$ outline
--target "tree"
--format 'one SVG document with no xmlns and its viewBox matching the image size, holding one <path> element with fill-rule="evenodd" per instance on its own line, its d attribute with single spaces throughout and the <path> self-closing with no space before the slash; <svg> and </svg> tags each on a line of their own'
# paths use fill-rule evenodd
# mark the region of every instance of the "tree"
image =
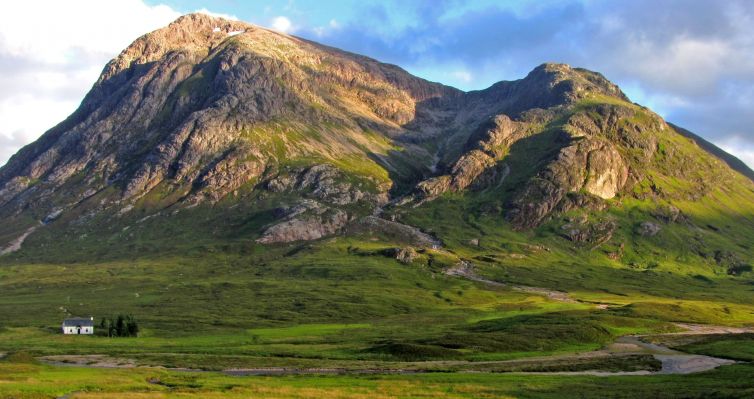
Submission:
<svg viewBox="0 0 754 399">
<path fill-rule="evenodd" d="M 135 337 L 138 336 L 139 329 L 138 325 L 136 321 L 132 315 L 127 315 L 126 318 L 126 328 L 127 336 Z"/>
<path fill-rule="evenodd" d="M 117 336 L 127 336 L 126 334 L 125 323 L 123 315 L 118 315 L 117 318 L 115 325 Z"/>
<path fill-rule="evenodd" d="M 105 334 L 109 337 L 134 337 L 138 336 L 139 330 L 138 324 L 132 315 L 126 315 L 120 314 L 113 318 L 105 318 L 101 319 L 100 326 L 102 330 L 103 334 Z"/>
</svg>

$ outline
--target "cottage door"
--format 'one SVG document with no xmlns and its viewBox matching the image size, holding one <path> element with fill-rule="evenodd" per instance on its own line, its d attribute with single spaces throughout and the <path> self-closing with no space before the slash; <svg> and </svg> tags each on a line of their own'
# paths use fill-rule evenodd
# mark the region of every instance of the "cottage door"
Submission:
<svg viewBox="0 0 754 399">
<path fill-rule="evenodd" d="M 79 326 L 77 326 L 77 334 L 81 334 L 81 327 Z"/>
</svg>

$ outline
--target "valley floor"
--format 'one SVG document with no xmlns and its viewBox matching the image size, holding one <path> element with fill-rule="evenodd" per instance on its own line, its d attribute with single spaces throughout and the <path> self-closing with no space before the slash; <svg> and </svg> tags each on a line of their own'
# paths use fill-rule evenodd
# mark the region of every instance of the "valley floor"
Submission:
<svg viewBox="0 0 754 399">
<path fill-rule="evenodd" d="M 230 368 L 220 370 L 225 374 L 235 376 L 333 375 L 392 374 L 412 374 L 459 371 L 468 372 L 516 372 L 550 374 L 608 376 L 667 374 L 688 374 L 708 371 L 726 365 L 735 364 L 734 360 L 687 353 L 644 340 L 652 337 L 624 336 L 602 349 L 580 353 L 527 357 L 518 359 L 495 361 L 431 361 L 370 363 L 367 367 L 360 367 L 356 361 L 346 367 L 274 367 L 275 359 L 268 359 L 272 367 Z M 112 356 L 79 354 L 42 356 L 37 359 L 43 364 L 68 367 L 132 369 L 141 366 L 137 360 Z M 730 328 L 722 326 L 681 325 L 685 328 L 682 332 L 667 334 L 658 337 L 668 339 L 677 336 L 703 335 L 708 338 L 723 339 L 729 334 L 739 334 L 754 333 L 754 328 Z M 166 369 L 170 371 L 201 372 L 204 368 L 195 369 L 171 367 Z"/>
<path fill-rule="evenodd" d="M 135 360 L 103 355 L 55 355 L 36 358 L 27 352 L 0 353 L 0 398 L 206 398 L 210 397 L 331 398 L 390 398 L 394 397 L 483 398 L 487 397 L 536 398 L 578 397 L 583 398 L 671 398 L 706 397 L 745 398 L 754 396 L 754 381 L 750 378 L 754 370 L 754 335 L 750 329 L 719 326 L 683 325 L 684 330 L 676 333 L 648 336 L 624 336 L 599 351 L 488 362 L 436 361 L 371 364 L 371 368 L 328 368 L 274 367 L 247 369 L 229 369 L 219 372 L 139 365 Z M 745 355 L 738 361 L 710 356 L 706 354 L 731 357 L 732 352 Z M 635 371 L 625 371 L 626 367 L 635 367 Z M 267 359 L 267 363 L 274 364 L 275 359 Z"/>
<path fill-rule="evenodd" d="M 149 398 L 160 397 L 385 398 L 389 397 L 504 398 L 661 398 L 754 397 L 754 330 L 751 279 L 723 276 L 707 278 L 661 270 L 638 270 L 587 263 L 577 265 L 555 261 L 538 264 L 534 255 L 515 263 L 497 264 L 458 248 L 419 252 L 420 261 L 405 265 L 387 254 L 393 246 L 376 241 L 340 237 L 317 243 L 266 248 L 241 242 L 225 247 L 203 247 L 180 254 L 107 260 L 48 263 L 8 261 L 0 266 L 0 353 L 0 398 Z M 60 334 L 60 320 L 69 316 L 111 317 L 118 314 L 134 314 L 142 329 L 136 338 L 109 338 L 103 335 L 67 336 Z"/>
</svg>

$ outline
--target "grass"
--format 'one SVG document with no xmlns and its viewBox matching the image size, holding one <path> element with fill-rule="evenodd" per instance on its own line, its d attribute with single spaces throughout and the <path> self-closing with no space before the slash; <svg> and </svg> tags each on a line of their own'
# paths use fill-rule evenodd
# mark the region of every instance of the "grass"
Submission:
<svg viewBox="0 0 754 399">
<path fill-rule="evenodd" d="M 727 358 L 740 361 L 749 362 L 754 361 L 754 334 L 737 334 L 730 336 L 703 336 L 699 339 L 695 340 L 690 343 L 684 344 L 683 343 L 674 345 L 674 348 L 691 353 L 700 354 L 717 357 Z"/>
<path fill-rule="evenodd" d="M 743 398 L 754 396 L 754 382 L 749 377 L 754 371 L 750 365 L 727 366 L 711 372 L 686 376 L 643 376 L 603 377 L 482 373 L 468 374 L 449 373 L 410 375 L 258 377 L 235 377 L 214 373 L 194 373 L 147 369 L 120 370 L 116 369 L 92 369 L 47 366 L 30 363 L 0 362 L 0 397 L 25 399 L 59 397 L 65 395 L 69 398 L 212 398 L 216 397 L 231 398 L 261 397 L 292 398 L 328 397 L 333 398 L 406 398 L 425 397 L 448 398 L 556 398 L 570 397 L 591 398 Z"/>
</svg>

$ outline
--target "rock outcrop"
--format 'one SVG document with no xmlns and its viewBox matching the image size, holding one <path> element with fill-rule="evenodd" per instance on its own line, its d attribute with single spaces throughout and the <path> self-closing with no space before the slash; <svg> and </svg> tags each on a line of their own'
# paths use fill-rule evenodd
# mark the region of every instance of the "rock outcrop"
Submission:
<svg viewBox="0 0 754 399">
<path fill-rule="evenodd" d="M 385 255 L 394 258 L 401 263 L 408 265 L 412 263 L 419 255 L 415 249 L 411 247 L 404 247 L 402 248 L 389 248 L 383 251 Z"/>
<path fill-rule="evenodd" d="M 466 145 L 468 149 L 455 163 L 447 175 L 434 177 L 419 183 L 417 187 L 421 199 L 432 199 L 447 191 L 456 192 L 462 191 L 477 183 L 485 187 L 492 182 L 499 182 L 507 176 L 508 168 L 505 164 L 497 165 L 512 144 L 531 133 L 532 129 L 527 122 L 515 122 L 505 115 L 497 115 L 490 120 L 481 124 L 469 139 Z M 480 183 L 479 178 L 486 174 L 486 181 Z"/>
<path fill-rule="evenodd" d="M 368 216 L 356 220 L 347 226 L 346 231 L 349 235 L 360 236 L 379 237 L 391 241 L 405 243 L 420 248 L 437 248 L 443 244 L 439 240 L 431 235 L 424 232 L 415 227 L 388 220 L 373 216 Z"/>
<path fill-rule="evenodd" d="M 513 200 L 507 218 L 516 228 L 525 228 L 537 226 L 559 206 L 568 193 L 585 192 L 590 195 L 604 199 L 612 199 L 625 184 L 628 176 L 628 169 L 620 154 L 611 143 L 602 140 L 583 138 L 562 149 L 554 160 L 541 172 L 530 180 L 523 189 Z"/>
<path fill-rule="evenodd" d="M 567 223 L 561 226 L 563 236 L 574 243 L 585 244 L 595 247 L 610 240 L 617 226 L 615 222 L 611 220 L 590 221 L 585 218 L 573 219 Z"/>
<path fill-rule="evenodd" d="M 266 182 L 267 189 L 275 193 L 288 192 L 297 192 L 300 196 L 310 197 L 334 205 L 346 205 L 358 202 L 364 202 L 374 206 L 384 205 L 388 199 L 387 191 L 388 187 L 384 185 L 375 185 L 371 191 L 365 187 L 369 182 L 359 183 L 359 186 L 349 181 L 348 175 L 329 164 L 320 164 L 304 168 L 296 168 L 280 173 Z"/>
<path fill-rule="evenodd" d="M 314 240 L 337 233 L 348 223 L 349 219 L 347 213 L 341 210 L 327 207 L 313 201 L 306 201 L 294 207 L 287 209 L 283 209 L 279 212 L 284 214 L 284 220 L 267 228 L 257 242 L 268 244 Z"/>
<path fill-rule="evenodd" d="M 600 107 L 595 115 L 584 113 L 577 113 L 570 117 L 565 125 L 561 128 L 561 138 L 564 144 L 544 169 L 531 178 L 510 202 L 506 217 L 516 228 L 521 229 L 534 227 L 540 224 L 556 210 L 572 208 L 574 204 L 566 202 L 575 198 L 583 204 L 589 204 L 599 208 L 598 202 L 582 200 L 590 196 L 606 200 L 614 198 L 626 185 L 630 173 L 629 164 L 612 140 L 608 140 L 618 131 L 625 131 L 625 126 L 621 122 L 634 115 L 629 111 L 622 111 L 620 107 Z"/>
</svg>

